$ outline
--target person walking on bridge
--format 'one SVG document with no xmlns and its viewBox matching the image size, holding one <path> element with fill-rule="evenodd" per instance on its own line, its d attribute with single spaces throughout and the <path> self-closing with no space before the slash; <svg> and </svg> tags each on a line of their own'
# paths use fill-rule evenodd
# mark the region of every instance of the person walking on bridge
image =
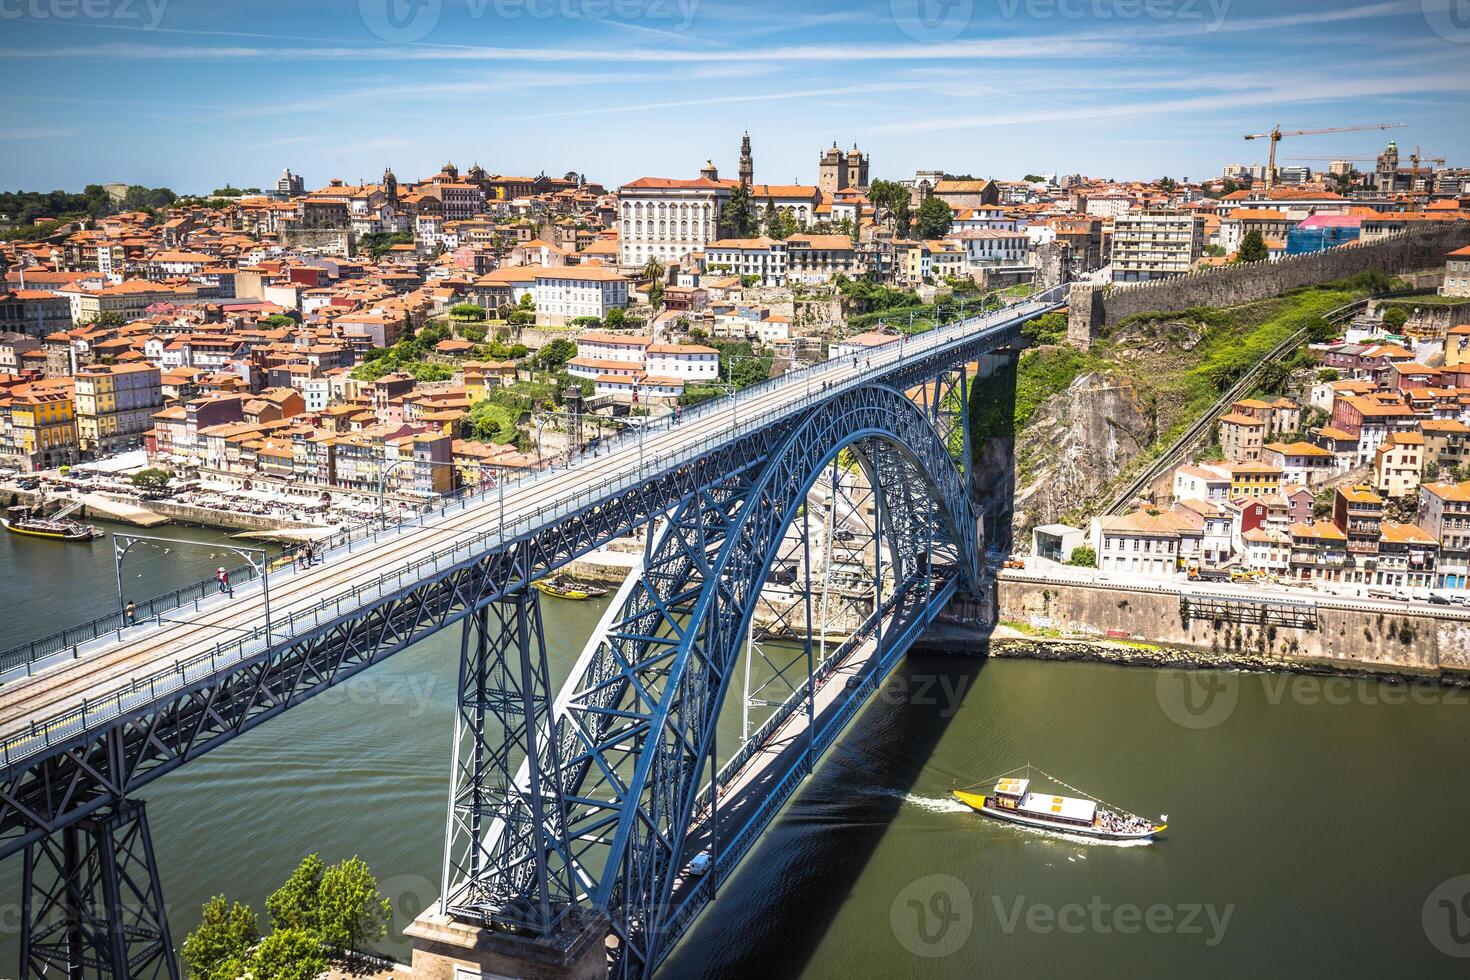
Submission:
<svg viewBox="0 0 1470 980">
<path fill-rule="evenodd" d="M 229 595 L 233 597 L 232 590 L 230 586 L 228 574 L 224 566 L 217 567 L 216 578 L 220 593 Z"/>
<path fill-rule="evenodd" d="M 135 626 L 137 622 L 136 607 L 134 601 L 128 600 L 125 607 L 124 614 L 124 622 L 125 626 L 130 627 Z"/>
</svg>

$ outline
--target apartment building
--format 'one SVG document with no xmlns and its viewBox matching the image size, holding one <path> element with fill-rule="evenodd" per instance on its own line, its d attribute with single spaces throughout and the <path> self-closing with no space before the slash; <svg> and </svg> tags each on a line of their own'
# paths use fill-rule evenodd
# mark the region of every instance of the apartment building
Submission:
<svg viewBox="0 0 1470 980">
<path fill-rule="evenodd" d="M 1191 211 L 1165 209 L 1161 210 L 1131 212 L 1118 216 L 1114 223 L 1112 243 L 1113 281 L 1118 282 L 1135 282 L 1178 275 L 1189 271 L 1203 253 L 1205 241 L 1205 216 Z"/>
<path fill-rule="evenodd" d="M 146 361 L 109 365 L 95 364 L 82 367 L 75 375 L 75 407 L 78 447 L 81 452 L 93 455 L 105 455 L 141 445 L 144 433 L 152 427 L 152 415 L 164 406 L 160 370 Z"/>
<path fill-rule="evenodd" d="M 1470 481 L 1459 483 L 1426 483 L 1420 489 L 1415 524 L 1439 543 L 1434 586 L 1442 588 L 1470 588 Z"/>
</svg>

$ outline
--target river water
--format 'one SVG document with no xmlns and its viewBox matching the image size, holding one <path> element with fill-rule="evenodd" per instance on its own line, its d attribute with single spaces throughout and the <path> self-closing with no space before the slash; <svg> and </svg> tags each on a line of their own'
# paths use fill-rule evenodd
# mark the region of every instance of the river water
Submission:
<svg viewBox="0 0 1470 980">
<path fill-rule="evenodd" d="M 1470 876 L 1470 790 L 1464 759 L 1470 740 L 1470 698 L 1454 690 L 1307 677 L 1169 673 L 1092 664 L 913 656 L 905 662 L 785 810 L 663 970 L 669 977 L 994 976 L 1466 976 L 1470 952 Z M 145 794 L 176 943 L 197 923 L 199 904 L 218 892 L 257 906 L 309 851 L 332 861 L 358 853 L 374 868 L 395 908 L 394 933 L 379 948 L 406 957 L 398 931 L 438 894 L 459 637 L 446 630 L 146 788 Z M 1091 843 L 989 821 L 963 809 L 948 793 L 1028 762 L 1093 794 L 1146 815 L 1169 814 L 1170 832 L 1159 842 L 1138 847 Z M 65 545 L 0 535 L 0 648 L 113 608 L 115 590 L 109 544 Z M 129 559 L 127 589 L 150 595 L 206 575 L 216 563 L 207 547 Z M 566 673 L 603 606 L 545 600 L 554 683 Z M 0 864 L 0 977 L 13 976 L 19 942 L 19 857 Z M 158 533 L 208 542 L 224 536 L 175 526 Z M 739 712 L 726 711 L 721 740 L 733 746 Z"/>
</svg>

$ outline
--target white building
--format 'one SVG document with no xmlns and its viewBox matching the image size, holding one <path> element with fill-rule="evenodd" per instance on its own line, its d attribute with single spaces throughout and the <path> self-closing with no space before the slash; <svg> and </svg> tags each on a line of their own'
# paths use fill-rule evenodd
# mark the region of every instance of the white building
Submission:
<svg viewBox="0 0 1470 980">
<path fill-rule="evenodd" d="M 676 378 L 685 381 L 711 381 L 719 378 L 719 350 L 695 344 L 651 344 L 646 349 L 645 369 L 648 375 L 653 377 Z"/>
<path fill-rule="evenodd" d="M 555 325 L 564 324 L 579 317 L 595 317 L 601 320 L 612 308 L 627 308 L 629 295 L 629 280 L 612 269 L 594 264 L 535 269 L 533 286 L 533 300 L 539 322 Z"/>
<path fill-rule="evenodd" d="M 758 276 L 761 286 L 780 286 L 785 284 L 787 272 L 787 254 L 784 242 L 762 236 L 748 239 L 722 239 L 711 243 L 705 249 L 705 270 L 712 275 Z"/>
<path fill-rule="evenodd" d="M 736 183 L 702 176 L 693 180 L 647 177 L 636 180 L 619 188 L 619 265 L 624 268 L 641 267 L 652 257 L 667 265 L 705 247 L 716 239 L 719 219 L 724 205 Z"/>
<path fill-rule="evenodd" d="M 1018 266 L 1027 264 L 1030 246 L 1029 238 L 1026 232 L 991 229 L 980 229 L 949 236 L 965 249 L 967 263 L 972 267 L 999 266 Z"/>
<path fill-rule="evenodd" d="M 1184 552 L 1197 553 L 1201 532 L 1193 527 L 1188 519 L 1173 513 L 1140 511 L 1119 517 L 1098 517 L 1092 519 L 1091 536 L 1101 571 L 1126 573 L 1143 576 L 1166 577 L 1175 575 L 1179 569 L 1179 559 Z M 1192 538 L 1191 546 L 1186 548 L 1183 542 L 1186 535 Z"/>
<path fill-rule="evenodd" d="M 1290 535 L 1277 529 L 1262 527 L 1245 531 L 1240 535 L 1243 546 L 1242 560 L 1246 568 L 1274 574 L 1288 574 L 1292 549 Z"/>
<path fill-rule="evenodd" d="M 1192 499 L 1222 504 L 1229 496 L 1231 481 L 1230 473 L 1225 468 L 1200 464 L 1179 466 L 1174 473 L 1173 499 L 1178 500 Z"/>
</svg>

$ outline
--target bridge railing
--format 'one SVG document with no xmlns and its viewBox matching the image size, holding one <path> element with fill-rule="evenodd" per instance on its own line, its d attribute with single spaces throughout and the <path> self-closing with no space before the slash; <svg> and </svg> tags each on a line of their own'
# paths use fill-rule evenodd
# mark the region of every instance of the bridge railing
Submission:
<svg viewBox="0 0 1470 980">
<path fill-rule="evenodd" d="M 708 452 L 709 446 L 696 446 L 674 457 L 652 460 L 652 474 L 647 463 L 594 486 L 585 487 L 503 521 L 499 526 L 483 530 L 379 576 L 369 584 L 361 584 L 271 622 L 270 636 L 294 636 L 316 630 L 347 613 L 369 608 L 384 598 L 406 590 L 552 522 L 570 517 L 594 503 L 689 463 Z M 269 649 L 264 624 L 240 638 L 175 663 L 49 719 L 36 723 L 0 742 L 0 760 L 7 766 L 41 748 L 75 736 L 94 724 L 121 716 L 131 709 L 261 655 Z M 945 346 L 935 340 L 979 322 L 982 330 L 1048 306 L 1046 301 L 1034 300 L 987 316 L 977 317 L 918 335 L 922 342 L 877 348 L 869 356 L 888 359 L 895 353 L 931 353 Z M 840 390 L 866 383 L 858 376 L 826 391 L 809 392 L 783 408 L 788 412 L 810 407 Z M 830 360 L 785 377 L 749 389 L 803 384 L 806 377 L 841 368 Z M 740 420 L 722 434 L 724 442 L 742 438 L 769 424 L 765 417 Z M 461 510 L 489 498 L 495 491 L 480 491 L 445 503 L 437 509 L 443 516 L 457 503 Z M 537 483 L 573 462 L 569 459 L 506 484 Z M 355 541 L 397 533 L 398 528 L 347 538 L 345 548 L 350 551 Z M 423 524 L 429 514 L 412 519 Z M 673 427 L 666 417 L 664 427 Z"/>
</svg>

